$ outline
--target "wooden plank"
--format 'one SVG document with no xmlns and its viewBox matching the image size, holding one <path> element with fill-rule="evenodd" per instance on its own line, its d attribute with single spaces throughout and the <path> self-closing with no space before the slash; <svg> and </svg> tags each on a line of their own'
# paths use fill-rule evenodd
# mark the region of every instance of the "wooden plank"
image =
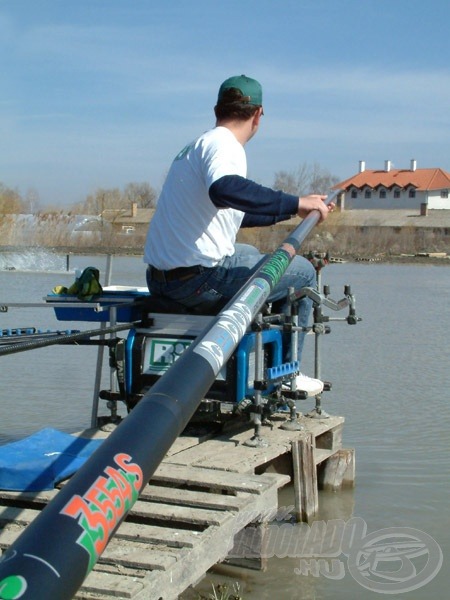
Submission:
<svg viewBox="0 0 450 600">
<path fill-rule="evenodd" d="M 194 436 L 185 436 L 183 435 L 177 438 L 167 453 L 167 457 L 168 456 L 174 455 L 185 451 L 189 448 L 196 446 L 204 442 L 215 434 L 212 431 L 209 435 L 205 435 L 200 437 Z"/>
<path fill-rule="evenodd" d="M 195 544 L 200 534 L 200 531 L 193 531 L 166 526 L 151 525 L 144 523 L 137 524 L 124 521 L 120 526 L 114 538 L 132 541 L 133 540 L 155 544 L 162 544 L 169 547 L 182 548 L 192 548 Z M 29 509 L 24 510 L 16 507 L 8 507 L 3 514 L 3 526 L 0 530 L 0 546 L 2 541 L 2 532 L 9 528 L 14 528 L 19 533 L 28 525 L 33 521 L 40 511 Z M 8 546 L 5 542 L 4 547 Z"/>
<path fill-rule="evenodd" d="M 228 518 L 228 512 L 223 510 L 223 506 L 218 510 L 212 510 L 207 508 L 191 506 L 180 506 L 156 502 L 147 502 L 138 500 L 134 505 L 129 513 L 128 518 L 132 518 L 137 516 L 147 518 L 164 521 L 174 521 L 203 526 L 213 525 L 220 525 L 223 520 Z M 17 507 L 5 507 L 0 510 L 0 522 L 15 521 L 19 523 L 29 524 L 37 515 L 39 511 Z"/>
<path fill-rule="evenodd" d="M 300 438 L 299 440 L 292 442 L 292 452 L 294 476 L 294 486 L 295 514 L 297 521 L 308 521 L 318 513 L 318 497 L 317 474 L 316 466 L 314 458 L 314 442 L 313 437 L 310 433 L 306 438 Z"/>
<path fill-rule="evenodd" d="M 169 463 L 164 460 L 156 471 L 151 481 L 161 481 L 173 483 L 182 482 L 189 486 L 213 489 L 218 490 L 218 489 L 233 492 L 244 491 L 254 494 L 260 494 L 273 485 L 272 475 L 268 476 L 262 475 L 251 475 L 249 474 L 244 477 L 236 473 L 217 471 L 213 469 L 191 467 Z"/>
<path fill-rule="evenodd" d="M 146 542 L 154 544 L 162 544 L 169 547 L 184 548 L 184 547 L 191 548 L 195 545 L 201 532 L 175 528 L 169 526 L 165 526 L 150 525 L 146 523 L 131 523 L 124 520 L 115 534 L 116 539 L 134 540 Z"/>
<path fill-rule="evenodd" d="M 182 435 L 177 438 L 172 445 L 167 454 L 169 456 L 183 451 L 191 447 L 202 443 L 208 439 L 214 436 L 214 431 L 210 431 L 198 436 L 188 435 Z M 78 432 L 73 435 L 84 438 L 91 439 L 106 439 L 111 433 L 111 431 L 105 431 L 99 428 L 89 428 Z"/>
<path fill-rule="evenodd" d="M 173 521 L 204 526 L 213 525 L 219 525 L 225 520 L 229 519 L 229 513 L 222 511 L 216 511 L 204 508 L 198 508 L 190 506 L 180 506 L 161 503 L 146 502 L 138 500 L 134 505 L 128 515 L 128 518 L 135 516 L 144 517 L 165 521 Z"/>
<path fill-rule="evenodd" d="M 227 510 L 238 510 L 243 501 L 234 496 L 195 491 L 191 490 L 183 490 L 173 487 L 166 487 L 151 485 L 147 485 L 142 491 L 140 495 L 140 499 L 159 502 L 164 501 L 168 503 L 189 505 Z M 32 502 L 38 504 L 44 504 L 52 500 L 58 492 L 56 488 L 55 490 L 40 492 L 30 492 L 0 491 L 0 499 L 15 500 L 22 502 Z M 183 483 L 180 480 L 176 483 Z"/>
<path fill-rule="evenodd" d="M 13 521 L 25 526 L 29 524 L 39 514 L 40 510 L 29 509 L 25 509 L 18 507 L 7 506 L 3 507 L 0 507 L 0 523 L 5 523 Z"/>
<path fill-rule="evenodd" d="M 209 492 L 197 491 L 152 485 L 147 485 L 140 494 L 140 499 L 145 500 L 150 500 L 155 502 L 159 502 L 163 501 L 168 504 L 182 504 L 186 506 L 194 506 L 219 510 L 238 510 L 245 502 L 249 494 L 242 492 L 240 497 Z"/>
<path fill-rule="evenodd" d="M 16 491 L 0 490 L 0 499 L 35 502 L 43 504 L 48 502 L 55 497 L 58 491 L 57 489 L 53 490 L 37 492 Z"/>
<path fill-rule="evenodd" d="M 99 563 L 108 563 L 114 565 L 122 565 L 129 568 L 134 568 L 146 570 L 166 570 L 174 564 L 178 559 L 183 551 L 188 551 L 188 549 L 179 549 L 172 547 L 165 547 L 161 545 L 153 545 L 141 542 L 135 540 L 131 542 L 113 537 L 99 559 Z"/>
<path fill-rule="evenodd" d="M 135 597 L 138 593 L 144 589 L 144 584 L 143 579 L 139 580 L 134 577 L 111 573 L 107 573 L 92 571 L 88 576 L 77 593 L 74 598 L 78 600 L 90 600 L 95 598 L 101 600 L 104 598 L 112 599 L 116 598 L 131 599 Z"/>
<path fill-rule="evenodd" d="M 13 524 L 8 524 L 3 527 L 0 531 L 0 548 L 5 549 L 9 547 L 21 534 L 26 527 L 18 525 L 11 523 Z"/>
<path fill-rule="evenodd" d="M 198 461 L 203 459 L 207 456 L 219 456 L 219 460 L 215 462 L 218 466 L 227 456 L 228 452 L 231 452 L 239 443 L 234 437 L 224 436 L 220 436 L 207 441 L 200 445 L 192 447 L 177 455 L 172 455 L 170 462 L 177 464 L 181 464 L 195 466 Z M 247 433 L 247 437 L 251 437 L 251 432 Z M 241 449 L 244 453 L 247 449 L 243 447 Z"/>
<path fill-rule="evenodd" d="M 195 467 L 211 469 L 221 471 L 243 473 L 254 473 L 256 468 L 268 463 L 275 459 L 282 454 L 290 452 L 290 441 L 284 441 L 280 443 L 272 441 L 266 448 L 257 448 L 243 445 L 235 446 L 237 445 L 230 446 L 226 443 L 217 443 L 212 445 L 208 442 L 191 452 L 186 455 L 185 453 L 172 457 L 173 463 L 191 465 Z"/>
</svg>

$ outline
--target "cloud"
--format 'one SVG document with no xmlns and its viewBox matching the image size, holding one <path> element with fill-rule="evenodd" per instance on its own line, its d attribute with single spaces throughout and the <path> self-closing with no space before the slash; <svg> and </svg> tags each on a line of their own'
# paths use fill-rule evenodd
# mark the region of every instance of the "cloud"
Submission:
<svg viewBox="0 0 450 600">
<path fill-rule="evenodd" d="M 449 129 L 450 80 L 447 70 L 392 70 L 328 66 L 315 69 L 302 69 L 292 72 L 273 71 L 265 73 L 267 80 L 265 92 L 268 104 L 263 128 L 265 136 L 271 139 L 292 139 L 341 141 L 347 143 L 353 140 L 390 144 L 394 141 L 415 143 L 443 141 Z"/>
<path fill-rule="evenodd" d="M 381 105 L 420 103 L 425 101 L 437 103 L 441 106 L 447 106 L 450 98 L 450 69 L 406 69 L 381 67 L 350 67 L 345 65 L 333 64 L 328 66 L 309 69 L 290 70 L 285 72 L 279 70 L 267 72 L 266 92 L 275 98 L 286 97 L 293 103 L 295 96 L 301 97 L 320 94 L 324 94 L 324 101 L 328 97 L 337 101 L 344 99 L 347 103 L 356 104 L 363 99 L 368 99 Z"/>
</svg>

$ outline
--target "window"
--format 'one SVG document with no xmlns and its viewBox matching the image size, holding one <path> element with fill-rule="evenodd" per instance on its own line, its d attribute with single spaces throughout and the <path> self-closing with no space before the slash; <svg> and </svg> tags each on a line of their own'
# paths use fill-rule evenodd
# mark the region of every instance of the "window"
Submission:
<svg viewBox="0 0 450 600">
<path fill-rule="evenodd" d="M 416 190 L 414 189 L 410 189 L 409 192 L 409 198 L 415 198 L 416 196 Z"/>
<path fill-rule="evenodd" d="M 352 199 L 357 198 L 357 191 L 356 189 L 352 189 L 351 193 L 351 197 Z"/>
<path fill-rule="evenodd" d="M 371 190 L 367 189 L 366 188 L 364 196 L 366 199 L 370 199 L 371 197 Z"/>
<path fill-rule="evenodd" d="M 394 198 L 400 198 L 400 191 L 398 188 L 394 190 Z"/>
<path fill-rule="evenodd" d="M 379 195 L 380 199 L 385 199 L 386 197 L 386 191 L 387 190 L 384 189 L 380 190 Z"/>
<path fill-rule="evenodd" d="M 446 190 L 441 190 L 441 198 L 447 198 L 449 197 L 449 193 L 448 189 Z"/>
</svg>

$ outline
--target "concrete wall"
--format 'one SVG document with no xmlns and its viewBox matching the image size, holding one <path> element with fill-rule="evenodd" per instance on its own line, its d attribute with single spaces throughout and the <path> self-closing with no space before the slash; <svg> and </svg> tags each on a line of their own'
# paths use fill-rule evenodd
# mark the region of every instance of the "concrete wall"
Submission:
<svg viewBox="0 0 450 600">
<path fill-rule="evenodd" d="M 351 190 L 345 192 L 344 206 L 344 210 L 357 209 L 418 209 L 422 203 L 428 203 L 428 196 L 426 192 L 422 192 L 416 191 L 415 197 L 410 198 L 408 190 L 400 190 L 400 198 L 394 198 L 394 190 L 386 190 L 386 198 L 380 198 L 380 189 L 371 191 L 371 198 L 365 198 L 365 190 L 357 190 L 357 198 L 352 198 Z M 446 208 L 450 208 L 449 203 Z M 436 205 L 432 208 L 438 208 Z"/>
<path fill-rule="evenodd" d="M 450 209 L 450 198 L 442 198 L 440 190 L 436 191 L 428 193 L 428 209 Z"/>
</svg>

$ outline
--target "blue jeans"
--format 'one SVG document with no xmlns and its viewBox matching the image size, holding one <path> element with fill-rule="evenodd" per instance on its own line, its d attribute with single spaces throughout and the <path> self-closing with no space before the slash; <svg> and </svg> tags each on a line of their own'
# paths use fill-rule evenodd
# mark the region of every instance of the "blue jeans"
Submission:
<svg viewBox="0 0 450 600">
<path fill-rule="evenodd" d="M 223 259 L 218 265 L 212 268 L 206 268 L 198 274 L 184 281 L 160 282 L 152 280 L 150 270 L 147 270 L 147 282 L 150 293 L 154 295 L 167 297 L 199 312 L 216 307 L 220 309 L 238 292 L 256 270 L 266 255 L 260 253 L 255 247 L 245 244 L 236 244 L 234 255 Z M 292 287 L 296 290 L 306 287 L 316 287 L 316 273 L 314 268 L 308 260 L 300 256 L 295 256 L 284 274 L 269 296 L 268 301 L 272 302 L 282 300 L 286 297 L 287 288 Z M 309 298 L 304 298 L 299 302 L 298 321 L 299 326 L 305 327 L 309 324 L 312 302 Z M 300 362 L 305 334 L 299 333 L 298 359 Z"/>
</svg>

